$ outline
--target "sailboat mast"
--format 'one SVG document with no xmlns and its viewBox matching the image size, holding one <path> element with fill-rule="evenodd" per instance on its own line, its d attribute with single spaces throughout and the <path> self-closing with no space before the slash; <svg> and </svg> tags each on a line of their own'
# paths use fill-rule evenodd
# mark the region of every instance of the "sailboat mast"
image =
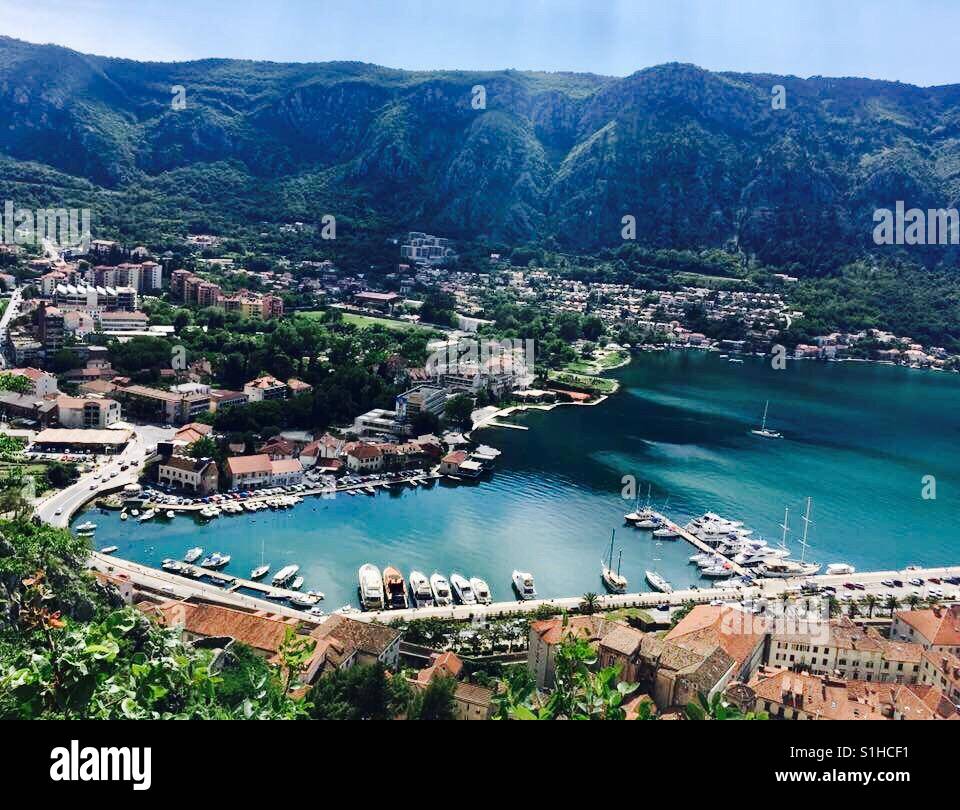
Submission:
<svg viewBox="0 0 960 810">
<path fill-rule="evenodd" d="M 608 566 L 609 569 L 612 569 L 612 556 L 614 544 L 615 534 L 615 529 L 612 531 L 610 548 Z"/>
<path fill-rule="evenodd" d="M 809 517 L 811 507 L 812 497 L 807 497 L 806 511 L 803 518 L 804 522 L 804 529 L 801 543 L 802 547 L 801 562 L 804 562 L 807 543 L 808 530 L 810 522 Z"/>
<path fill-rule="evenodd" d="M 618 563 L 617 574 L 619 577 L 621 568 L 622 560 L 622 549 L 620 549 L 618 557 Z"/>
<path fill-rule="evenodd" d="M 762 422 L 761 429 L 764 430 L 766 429 L 766 423 L 769 400 L 766 400 L 762 418 Z"/>
<path fill-rule="evenodd" d="M 779 525 L 783 529 L 783 533 L 781 542 L 781 546 L 784 550 L 787 548 L 786 539 L 789 531 L 788 524 L 788 520 L 789 508 L 785 506 L 785 514 L 783 523 Z"/>
</svg>

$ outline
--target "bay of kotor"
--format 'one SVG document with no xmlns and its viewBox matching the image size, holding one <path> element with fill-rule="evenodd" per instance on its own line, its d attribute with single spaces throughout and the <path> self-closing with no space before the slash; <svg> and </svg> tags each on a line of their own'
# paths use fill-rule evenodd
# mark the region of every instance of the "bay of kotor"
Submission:
<svg viewBox="0 0 960 810">
<path fill-rule="evenodd" d="M 364 562 L 397 566 L 406 576 L 411 569 L 486 578 L 496 600 L 512 600 L 511 570 L 531 571 L 540 595 L 548 598 L 602 591 L 599 562 L 608 550 L 613 528 L 631 591 L 648 590 L 643 571 L 656 569 L 676 586 L 705 583 L 687 559 L 694 550 L 682 541 L 654 542 L 650 534 L 624 525 L 623 517 L 635 504 L 622 496 L 625 476 L 634 476 L 642 500 L 650 483 L 653 505 L 679 523 L 709 510 L 744 523 L 773 544 L 781 539 L 784 506 L 790 508 L 788 544 L 797 552 L 805 498 L 814 499 L 807 557 L 822 563 L 847 562 L 861 569 L 899 569 L 910 563 L 931 565 L 955 563 L 959 542 L 956 527 L 960 467 L 954 455 L 960 433 L 960 376 L 866 363 L 790 362 L 783 371 L 756 357 L 735 365 L 710 352 L 643 353 L 615 374 L 622 390 L 596 407 L 565 406 L 513 416 L 512 421 L 529 430 L 485 429 L 475 437 L 504 451 L 491 478 L 475 484 L 438 483 L 429 488 L 383 490 L 375 497 L 308 498 L 292 510 L 226 516 L 202 525 L 183 515 L 166 522 L 121 521 L 117 512 L 77 516 L 97 523 L 95 547 L 118 546 L 116 556 L 155 566 L 196 546 L 233 555 L 226 573 L 245 577 L 260 560 L 262 538 L 266 537 L 265 559 L 276 569 L 291 562 L 300 565 L 306 589 L 324 591 L 327 611 L 356 601 L 357 570 Z M 753 435 L 768 400 L 767 426 L 784 434 L 772 441 Z"/>
</svg>

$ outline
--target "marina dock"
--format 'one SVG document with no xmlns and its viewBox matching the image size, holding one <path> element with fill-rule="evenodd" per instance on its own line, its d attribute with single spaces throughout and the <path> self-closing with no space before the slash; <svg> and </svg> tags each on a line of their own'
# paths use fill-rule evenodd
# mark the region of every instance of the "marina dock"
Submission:
<svg viewBox="0 0 960 810">
<path fill-rule="evenodd" d="M 658 512 L 651 510 L 656 518 L 660 523 L 677 532 L 681 537 L 700 551 L 723 559 L 737 575 L 745 575 L 749 573 L 746 569 L 720 554 L 713 548 L 692 534 L 684 528 Z"/>
</svg>

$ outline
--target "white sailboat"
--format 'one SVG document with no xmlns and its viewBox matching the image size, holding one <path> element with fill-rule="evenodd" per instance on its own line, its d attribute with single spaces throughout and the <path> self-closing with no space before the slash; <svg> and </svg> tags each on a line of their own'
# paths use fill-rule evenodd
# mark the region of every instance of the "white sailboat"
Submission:
<svg viewBox="0 0 960 810">
<path fill-rule="evenodd" d="M 260 564 L 251 571 L 250 578 L 252 580 L 257 580 L 265 576 L 269 572 L 271 565 L 264 562 L 265 542 L 265 536 L 262 537 L 261 547 Z"/>
<path fill-rule="evenodd" d="M 760 428 L 751 430 L 752 434 L 765 438 L 769 438 L 773 439 L 782 438 L 782 434 L 777 431 L 768 429 L 766 425 L 769 400 L 766 399 Z"/>
<path fill-rule="evenodd" d="M 608 562 L 601 559 L 601 564 L 602 578 L 605 586 L 610 592 L 621 594 L 626 592 L 628 583 L 627 578 L 620 573 L 622 558 L 622 548 L 620 551 L 618 559 L 618 565 L 615 572 L 612 567 L 612 558 L 615 535 L 615 529 L 612 531 Z"/>
<path fill-rule="evenodd" d="M 663 593 L 672 593 L 673 589 L 672 587 L 662 576 L 655 572 L 647 570 L 645 573 L 645 578 L 652 588 Z"/>
<path fill-rule="evenodd" d="M 806 563 L 805 557 L 810 520 L 809 516 L 813 499 L 807 498 L 806 512 L 803 518 L 805 524 L 801 545 L 803 550 L 799 561 L 782 558 L 770 560 L 761 567 L 762 576 L 774 578 L 790 578 L 811 576 L 819 572 L 821 565 L 817 563 Z M 786 551 L 786 538 L 789 531 L 788 524 L 788 517 L 789 509 L 785 508 L 784 522 L 780 525 L 783 530 L 781 548 Z"/>
<path fill-rule="evenodd" d="M 639 509 L 639 494 L 638 494 L 634 512 L 626 514 L 624 517 L 626 521 L 633 524 L 636 528 L 645 529 L 654 529 L 658 525 L 655 519 L 655 515 L 650 505 L 651 493 L 651 486 L 649 483 L 645 505 L 643 509 Z"/>
</svg>

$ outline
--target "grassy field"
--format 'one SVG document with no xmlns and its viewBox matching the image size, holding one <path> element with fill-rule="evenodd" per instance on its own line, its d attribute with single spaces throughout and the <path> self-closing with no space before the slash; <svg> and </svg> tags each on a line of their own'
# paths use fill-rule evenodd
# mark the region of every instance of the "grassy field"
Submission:
<svg viewBox="0 0 960 810">
<path fill-rule="evenodd" d="M 343 315 L 343 322 L 356 325 L 361 328 L 377 325 L 390 329 L 401 331 L 409 331 L 415 329 L 425 329 L 428 327 L 423 327 L 413 324 L 390 319 L 344 312 Z M 322 317 L 322 312 L 318 311 L 309 311 L 297 313 L 305 317 L 312 318 L 318 318 Z"/>
<path fill-rule="evenodd" d="M 548 374 L 548 379 L 553 382 L 564 384 L 585 391 L 606 394 L 611 394 L 618 390 L 620 384 L 614 380 L 593 376 L 571 373 L 564 371 L 550 370 Z"/>
</svg>

